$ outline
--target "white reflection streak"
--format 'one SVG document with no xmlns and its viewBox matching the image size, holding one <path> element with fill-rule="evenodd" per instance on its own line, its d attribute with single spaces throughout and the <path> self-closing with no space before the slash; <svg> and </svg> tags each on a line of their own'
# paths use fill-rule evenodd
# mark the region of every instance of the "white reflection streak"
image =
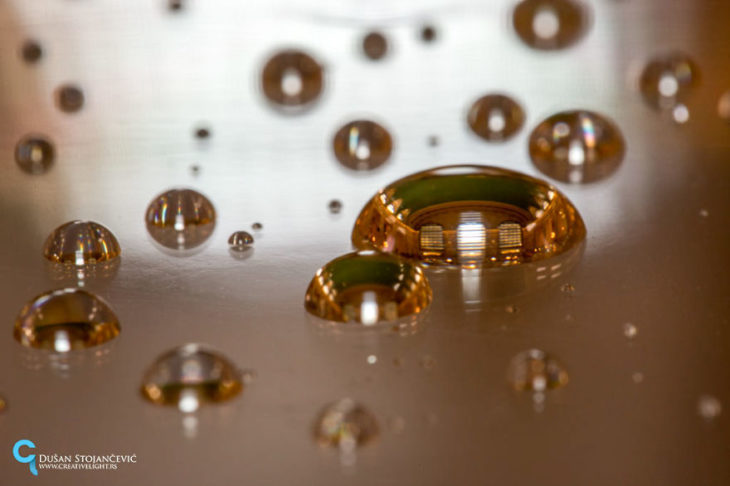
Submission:
<svg viewBox="0 0 730 486">
<path fill-rule="evenodd" d="M 480 302 L 481 286 L 481 268 L 462 268 L 461 272 L 462 297 L 465 305 L 475 304 Z"/>
<path fill-rule="evenodd" d="M 58 352 L 68 352 L 71 348 L 71 344 L 70 339 L 68 334 L 66 330 L 61 330 L 56 332 L 54 338 L 54 349 Z"/>
<path fill-rule="evenodd" d="M 376 323 L 378 319 L 378 306 L 375 291 L 366 291 L 363 293 L 360 311 L 360 319 L 363 325 L 372 325 Z"/>
</svg>

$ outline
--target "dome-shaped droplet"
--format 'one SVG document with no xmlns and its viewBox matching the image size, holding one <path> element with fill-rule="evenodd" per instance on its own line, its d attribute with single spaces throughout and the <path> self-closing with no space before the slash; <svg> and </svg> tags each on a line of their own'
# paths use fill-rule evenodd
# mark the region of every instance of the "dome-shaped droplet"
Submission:
<svg viewBox="0 0 730 486">
<path fill-rule="evenodd" d="M 330 213 L 333 214 L 338 214 L 341 212 L 343 205 L 341 201 L 336 199 L 334 199 L 329 202 L 328 207 Z"/>
<path fill-rule="evenodd" d="M 595 112 L 577 110 L 561 112 L 549 117 L 536 126 L 530 137 L 529 150 L 532 161 L 541 172 L 556 180 L 575 183 L 586 183 L 602 179 L 608 176 L 618 168 L 624 157 L 626 148 L 623 136 L 616 124 L 607 118 Z"/>
<path fill-rule="evenodd" d="M 363 39 L 362 44 L 362 49 L 366 57 L 372 60 L 380 60 L 386 55 L 388 48 L 388 43 L 386 37 L 379 32 L 369 32 Z"/>
<path fill-rule="evenodd" d="M 488 141 L 502 141 L 511 137 L 519 131 L 524 123 L 525 114 L 520 105 L 508 96 L 497 94 L 490 94 L 476 100 L 470 108 L 467 117 L 468 124 L 473 132 L 480 137 Z"/>
<path fill-rule="evenodd" d="M 85 100 L 84 94 L 80 87 L 70 84 L 61 86 L 57 89 L 55 94 L 56 98 L 56 104 L 61 111 L 68 113 L 73 113 L 78 111 L 83 107 Z"/>
<path fill-rule="evenodd" d="M 261 77 L 262 89 L 268 100 L 282 107 L 302 107 L 310 104 L 318 98 L 322 92 L 324 81 L 323 69 L 315 59 L 306 53 L 295 50 L 286 50 L 276 54 L 268 60 L 263 69 Z"/>
<path fill-rule="evenodd" d="M 244 251 L 248 249 L 253 245 L 254 241 L 253 236 L 249 233 L 245 231 L 236 231 L 229 236 L 228 242 L 230 249 L 236 251 Z"/>
<path fill-rule="evenodd" d="M 576 246 L 584 239 L 585 229 L 582 219 L 572 203 L 556 189 L 545 182 L 513 171 L 492 167 L 473 165 L 441 167 L 413 174 L 390 184 L 376 194 L 361 211 L 353 229 L 352 242 L 359 249 L 371 248 L 432 264 L 460 265 L 466 267 L 489 267 L 537 261 L 562 253 Z"/>
<path fill-rule="evenodd" d="M 24 171 L 31 174 L 41 174 L 49 170 L 53 163 L 55 158 L 55 149 L 51 142 L 45 137 L 41 135 L 29 135 L 24 137 L 17 143 L 15 151 L 15 160 L 19 167 Z"/>
<path fill-rule="evenodd" d="M 370 251 L 364 251 L 347 254 L 331 261 L 317 271 L 308 288 L 305 297 L 305 308 L 312 314 L 327 320 L 341 322 L 355 322 L 368 326 L 383 322 L 392 322 L 402 317 L 418 314 L 428 306 L 432 297 L 431 287 L 420 267 L 396 256 Z"/>
<path fill-rule="evenodd" d="M 45 258 L 54 263 L 72 264 L 78 266 L 109 261 L 115 259 L 121 254 L 121 248 L 116 238 L 109 229 L 98 223 L 90 221 L 77 221 L 67 222 L 55 229 L 47 238 L 43 248 L 43 254 Z"/>
<path fill-rule="evenodd" d="M 546 50 L 562 49 L 573 44 L 581 38 L 590 25 L 590 12 L 585 4 L 576 0 L 523 0 L 515 7 L 512 18 L 514 29 L 523 42 L 532 48 Z"/>
<path fill-rule="evenodd" d="M 15 321 L 14 337 L 25 346 L 63 352 L 99 345 L 116 337 L 120 331 L 118 319 L 109 306 L 100 298 L 84 290 L 68 288 L 47 292 L 36 297 L 23 307 Z"/>
<path fill-rule="evenodd" d="M 382 125 L 369 120 L 357 120 L 346 124 L 336 132 L 333 141 L 334 154 L 339 162 L 347 168 L 357 170 L 372 170 L 382 165 L 389 159 L 393 146 L 393 142 L 390 134 Z"/>
<path fill-rule="evenodd" d="M 210 201 L 203 195 L 191 189 L 173 189 L 157 196 L 148 206 L 145 218 L 147 229 L 152 238 L 163 246 L 171 249 L 180 250 L 195 248 L 205 242 L 210 236 L 215 228 L 216 218 L 215 209 Z"/>
<path fill-rule="evenodd" d="M 677 106 L 685 103 L 689 95 L 699 82 L 699 71 L 695 63 L 685 54 L 678 52 L 672 52 L 655 58 L 648 62 L 641 75 L 639 82 L 639 88 L 644 99 L 648 105 L 656 109 L 667 110 L 672 110 Z"/>
<path fill-rule="evenodd" d="M 378 422 L 372 413 L 362 405 L 349 398 L 345 398 L 325 406 L 320 413 L 314 423 L 314 435 L 319 445 L 337 447 L 346 451 L 350 451 L 374 439 L 378 435 L 379 429 Z"/>
<path fill-rule="evenodd" d="M 540 392 L 550 389 L 560 388 L 568 383 L 569 379 L 568 375 L 562 364 L 550 355 L 538 349 L 532 349 L 520 353 L 515 356 L 511 362 L 508 369 L 508 381 L 514 389 L 520 391 L 524 390 Z"/>
<path fill-rule="evenodd" d="M 144 397 L 157 404 L 173 406 L 186 413 L 195 412 L 203 403 L 219 402 L 231 399 L 242 391 L 243 387 L 242 373 L 226 358 L 217 352 L 199 344 L 186 344 L 162 354 L 149 368 L 143 378 L 141 390 Z"/>
</svg>

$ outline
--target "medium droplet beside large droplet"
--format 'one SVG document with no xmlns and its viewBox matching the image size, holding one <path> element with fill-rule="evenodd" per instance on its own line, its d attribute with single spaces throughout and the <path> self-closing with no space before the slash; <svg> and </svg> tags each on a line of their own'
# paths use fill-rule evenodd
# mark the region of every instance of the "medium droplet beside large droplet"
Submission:
<svg viewBox="0 0 730 486">
<path fill-rule="evenodd" d="M 379 428 L 376 418 L 367 408 L 349 398 L 345 398 L 332 403 L 323 408 L 316 419 L 314 425 L 314 436 L 318 443 L 323 446 L 337 447 L 344 451 L 350 451 L 374 439 L 379 434 Z"/>
<path fill-rule="evenodd" d="M 354 322 L 369 326 L 382 322 L 392 322 L 404 317 L 418 314 L 428 306 L 432 297 L 431 287 L 422 270 L 419 266 L 394 256 L 371 251 L 364 251 L 347 254 L 333 260 L 318 270 L 311 282 L 305 296 L 305 306 L 308 312 L 323 319 L 340 322 Z"/>
<path fill-rule="evenodd" d="M 581 110 L 559 112 L 549 117 L 536 126 L 530 137 L 529 144 L 530 157 L 537 168 L 543 173 L 556 180 L 575 183 L 585 183 L 599 180 L 608 176 L 618 168 L 624 158 L 626 147 L 622 133 L 614 122 L 598 113 Z"/>
<path fill-rule="evenodd" d="M 243 374 L 230 361 L 219 353 L 202 345 L 193 343 L 180 346 L 161 355 L 149 368 L 143 378 L 141 390 L 143 396 L 156 404 L 175 406 L 182 412 L 189 413 L 196 411 L 202 404 L 226 401 L 238 395 L 243 389 Z"/>
<path fill-rule="evenodd" d="M 390 184 L 376 194 L 362 210 L 353 228 L 352 241 L 357 249 L 371 248 L 432 264 L 458 265 L 465 267 L 493 267 L 541 260 L 564 252 L 578 245 L 585 238 L 585 226 L 578 212 L 569 200 L 546 182 L 515 172 L 494 167 L 465 165 L 441 167 L 413 174 Z"/>
<path fill-rule="evenodd" d="M 468 112 L 467 121 L 472 131 L 480 137 L 488 141 L 503 141 L 511 137 L 518 132 L 524 123 L 525 114 L 520 105 L 508 96 L 497 94 L 491 94 L 480 98 L 473 103 Z"/>
<path fill-rule="evenodd" d="M 53 145 L 45 136 L 39 135 L 27 135 L 17 143 L 15 151 L 15 160 L 19 167 L 24 171 L 31 174 L 42 174 L 50 169 L 55 159 L 55 150 Z"/>
<path fill-rule="evenodd" d="M 555 389 L 565 386 L 569 380 L 568 373 L 560 362 L 548 354 L 538 349 L 533 349 L 519 353 L 514 357 L 509 366 L 508 371 L 508 381 L 515 390 L 521 391 L 525 390 L 530 391 L 541 392 L 550 389 Z"/>
<path fill-rule="evenodd" d="M 514 8 L 512 19 L 514 29 L 523 42 L 532 48 L 546 50 L 562 49 L 575 43 L 583 36 L 590 24 L 590 12 L 584 3 L 574 0 L 523 0 Z"/>
<path fill-rule="evenodd" d="M 672 110 L 679 105 L 684 105 L 689 95 L 699 82 L 699 70 L 691 58 L 681 52 L 672 52 L 655 58 L 649 61 L 642 73 L 639 82 L 639 88 L 644 99 L 648 105 L 656 109 L 665 110 Z"/>
<path fill-rule="evenodd" d="M 25 346 L 63 352 L 91 347 L 104 343 L 116 337 L 120 331 L 118 319 L 109 306 L 100 298 L 86 291 L 78 289 L 60 289 L 41 294 L 24 306 L 16 319 L 14 330 L 14 337 Z"/>
<path fill-rule="evenodd" d="M 249 233 L 245 231 L 236 231 L 229 236 L 228 242 L 230 250 L 241 252 L 251 248 L 254 242 L 253 236 Z"/>
<path fill-rule="evenodd" d="M 393 142 L 390 134 L 382 125 L 369 120 L 356 120 L 345 125 L 336 132 L 333 141 L 334 154 L 339 162 L 347 168 L 357 170 L 372 170 L 382 165 L 389 159 L 393 146 Z"/>
<path fill-rule="evenodd" d="M 314 58 L 303 52 L 295 50 L 286 50 L 276 54 L 268 60 L 263 69 L 261 76 L 262 89 L 268 100 L 282 107 L 295 108 L 301 108 L 314 102 L 321 94 L 324 82 L 323 68 Z"/>
<path fill-rule="evenodd" d="M 44 245 L 43 252 L 44 257 L 53 263 L 71 264 L 79 266 L 109 261 L 118 257 L 121 253 L 121 248 L 116 238 L 109 229 L 98 223 L 90 221 L 77 221 L 67 222 L 55 229 L 48 237 Z"/>
<path fill-rule="evenodd" d="M 191 189 L 174 189 L 158 195 L 148 206 L 145 218 L 147 229 L 152 238 L 166 248 L 178 250 L 192 249 L 204 243 L 210 236 L 215 228 L 216 218 L 215 209 L 210 201 L 203 195 Z"/>
</svg>

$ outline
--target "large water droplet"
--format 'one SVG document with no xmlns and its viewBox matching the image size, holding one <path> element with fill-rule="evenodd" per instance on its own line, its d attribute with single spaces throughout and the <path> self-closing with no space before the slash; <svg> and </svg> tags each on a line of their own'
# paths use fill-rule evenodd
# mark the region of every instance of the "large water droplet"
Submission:
<svg viewBox="0 0 730 486">
<path fill-rule="evenodd" d="M 420 267 L 396 256 L 369 251 L 346 254 L 331 261 L 317 271 L 308 288 L 305 297 L 305 306 L 308 312 L 324 319 L 340 322 L 355 322 L 370 326 L 385 321 L 393 322 L 403 317 L 415 315 L 424 310 L 430 303 L 432 296 L 430 285 Z"/>
<path fill-rule="evenodd" d="M 413 174 L 390 184 L 376 194 L 360 213 L 353 230 L 352 241 L 357 249 L 373 248 L 431 264 L 459 265 L 466 267 L 492 267 L 536 261 L 560 254 L 578 245 L 585 238 L 585 227 L 579 214 L 570 201 L 554 188 L 543 181 L 515 172 L 494 167 L 465 165 L 441 167 Z"/>
<path fill-rule="evenodd" d="M 47 238 L 43 248 L 43 256 L 51 262 L 80 266 L 109 261 L 118 257 L 121 253 L 121 248 L 116 238 L 109 229 L 98 223 L 90 221 L 82 221 L 76 220 L 64 224 L 55 229 Z"/>
<path fill-rule="evenodd" d="M 383 34 L 379 32 L 370 32 L 363 38 L 362 47 L 364 53 L 370 60 L 380 60 L 385 56 L 388 50 L 388 44 L 387 40 Z"/>
<path fill-rule="evenodd" d="M 508 369 L 508 381 L 513 388 L 519 391 L 526 390 L 540 392 L 550 389 L 559 388 L 567 384 L 569 380 L 568 375 L 561 363 L 547 353 L 537 349 L 533 349 L 517 354 L 512 360 Z"/>
<path fill-rule="evenodd" d="M 236 251 L 244 251 L 248 249 L 253 245 L 254 241 L 253 236 L 249 233 L 245 231 L 236 231 L 229 236 L 228 242 L 230 249 Z"/>
<path fill-rule="evenodd" d="M 339 447 L 343 451 L 350 451 L 372 440 L 378 435 L 379 427 L 376 418 L 367 408 L 349 398 L 345 398 L 332 403 L 323 408 L 316 420 L 314 426 L 314 437 L 323 446 Z"/>
<path fill-rule="evenodd" d="M 40 174 L 49 170 L 53 163 L 55 158 L 55 150 L 51 142 L 45 136 L 39 135 L 27 135 L 17 143 L 15 151 L 15 159 L 19 167 L 24 171 L 31 174 Z"/>
<path fill-rule="evenodd" d="M 199 344 L 191 343 L 175 348 L 161 355 L 149 368 L 143 378 L 141 390 L 144 397 L 157 404 L 175 406 L 182 412 L 189 413 L 196 411 L 203 404 L 228 400 L 240 393 L 243 388 L 242 373 L 226 358 L 216 351 Z"/>
<path fill-rule="evenodd" d="M 83 92 L 78 86 L 72 85 L 63 85 L 56 90 L 56 103 L 61 111 L 68 113 L 73 113 L 78 111 L 83 107 L 85 100 Z"/>
<path fill-rule="evenodd" d="M 264 66 L 261 77 L 262 89 L 268 100 L 282 107 L 302 107 L 311 103 L 319 97 L 323 89 L 324 77 L 323 70 L 319 63 L 309 55 L 303 52 L 295 50 L 287 50 L 275 54 Z"/>
<path fill-rule="evenodd" d="M 639 82 L 639 87 L 645 101 L 653 108 L 664 110 L 673 110 L 677 105 L 685 103 L 689 95 L 699 81 L 699 70 L 693 61 L 685 54 L 678 52 L 673 52 L 652 59 L 643 70 Z"/>
<path fill-rule="evenodd" d="M 473 132 L 482 138 L 489 141 L 502 141 L 511 137 L 519 131 L 525 121 L 525 114 L 522 108 L 510 97 L 498 94 L 489 94 L 475 101 L 470 108 L 467 117 L 468 123 Z"/>
<path fill-rule="evenodd" d="M 25 346 L 63 352 L 99 345 L 116 337 L 120 331 L 118 319 L 109 306 L 100 298 L 84 290 L 68 288 L 46 292 L 36 297 L 23 307 L 15 321 L 14 337 Z"/>
<path fill-rule="evenodd" d="M 515 7 L 512 18 L 514 29 L 525 44 L 533 48 L 544 50 L 560 49 L 570 46 L 580 39 L 590 25 L 590 12 L 585 4 L 572 0 L 524 0 Z"/>
<path fill-rule="evenodd" d="M 393 146 L 393 141 L 388 131 L 382 126 L 372 121 L 366 120 L 357 120 L 349 123 L 338 130 L 333 139 L 333 146 L 335 155 L 338 161 L 347 168 L 357 170 L 372 170 L 382 165 L 389 159 Z"/>
<path fill-rule="evenodd" d="M 576 183 L 592 182 L 607 177 L 619 167 L 625 155 L 625 141 L 618 127 L 609 119 L 599 114 L 589 111 L 577 110 L 561 112 L 549 117 L 536 126 L 530 137 L 529 148 L 531 159 L 539 170 L 552 178 L 562 181 Z"/>
<path fill-rule="evenodd" d="M 147 209 L 145 219 L 147 229 L 152 238 L 166 248 L 181 250 L 194 248 L 205 242 L 210 236 L 215 228 L 216 218 L 216 212 L 211 202 L 203 195 L 191 189 L 173 189 L 159 195 L 150 203 Z"/>
</svg>

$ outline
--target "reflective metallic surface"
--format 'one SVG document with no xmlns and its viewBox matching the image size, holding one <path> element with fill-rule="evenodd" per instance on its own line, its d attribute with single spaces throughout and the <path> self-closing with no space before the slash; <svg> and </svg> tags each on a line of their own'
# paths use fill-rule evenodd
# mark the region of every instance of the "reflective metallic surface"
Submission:
<svg viewBox="0 0 730 486">
<path fill-rule="evenodd" d="M 730 418 L 729 235 L 730 125 L 718 115 L 718 99 L 730 89 L 730 5 L 724 0 L 594 0 L 591 28 L 571 47 L 547 52 L 525 46 L 511 26 L 512 1 L 369 1 L 188 1 L 174 14 L 163 0 L 0 1 L 0 222 L 0 310 L 5 328 L 0 337 L 0 393 L 9 404 L 0 417 L 0 483 L 12 485 L 251 484 L 587 485 L 729 485 Z M 499 297 L 502 287 L 472 271 L 427 274 L 435 295 L 420 332 L 408 336 L 332 333 L 313 325 L 301 302 L 309 282 L 321 264 L 350 251 L 350 231 L 360 209 L 380 188 L 408 174 L 440 165 L 471 163 L 493 165 L 542 177 L 529 160 L 527 140 L 533 127 L 552 114 L 571 109 L 593 110 L 613 119 L 626 137 L 627 155 L 613 175 L 591 184 L 554 183 L 577 206 L 588 230 L 584 253 L 569 275 L 547 268 L 552 284 L 516 297 Z M 87 285 L 111 305 L 124 328 L 111 347 L 76 366 L 41 365 L 11 336 L 15 316 L 28 298 L 55 287 L 43 267 L 42 242 L 60 221 L 97 220 L 112 228 L 125 254 L 114 280 Z M 149 405 L 138 391 L 143 372 L 161 352 L 185 342 L 206 342 L 236 363 L 256 369 L 258 377 L 239 398 L 199 410 L 196 435 L 188 434 L 177 410 Z M 181 185 L 204 193 L 216 206 L 216 229 L 199 252 L 182 259 L 158 250 L 144 227 L 145 209 L 154 195 Z M 291 116 L 273 108 L 260 91 L 260 70 L 273 53 L 289 45 L 308 51 L 326 67 L 323 93 L 307 112 Z M 688 53 L 701 69 L 703 79 L 686 102 L 690 118 L 680 126 L 646 104 L 639 89 L 640 72 L 655 55 L 674 48 Z M 311 426 L 322 406 L 344 397 L 363 403 L 383 427 L 377 440 L 357 450 L 357 464 L 344 470 L 337 451 L 317 446 Z M 375 171 L 351 172 L 337 162 L 330 143 L 337 129 L 353 119 L 375 119 L 386 124 L 395 141 L 390 160 Z M 568 386 L 547 392 L 541 413 L 506 382 L 505 371 L 513 355 L 534 347 L 559 358 L 571 376 Z M 465 121 L 469 105 L 486 92 L 506 90 L 521 102 L 526 114 L 525 127 L 507 142 L 490 145 L 472 134 Z M 11 457 L 11 446 L 21 438 L 34 441 L 37 454 L 137 454 L 137 462 L 111 472 L 40 471 L 37 478 Z M 13 161 L 16 143 L 28 133 L 46 134 L 56 148 L 52 170 L 32 176 Z M 53 90 L 69 81 L 84 87 L 85 106 L 72 116 L 57 110 Z M 241 261 L 228 254 L 228 235 L 260 221 L 254 252 Z M 376 64 L 361 56 L 362 33 L 376 27 L 389 37 L 389 54 Z M 701 396 L 716 397 L 723 411 L 709 422 L 697 412 Z M 20 50 L 27 39 L 37 39 L 44 55 L 32 65 L 24 61 Z M 435 38 L 426 44 L 420 37 L 423 24 L 435 26 Z M 192 135 L 202 124 L 215 135 L 203 141 Z M 626 321 L 640 330 L 633 340 L 623 335 Z M 338 215 L 327 211 L 332 198 L 344 203 Z"/>
</svg>

